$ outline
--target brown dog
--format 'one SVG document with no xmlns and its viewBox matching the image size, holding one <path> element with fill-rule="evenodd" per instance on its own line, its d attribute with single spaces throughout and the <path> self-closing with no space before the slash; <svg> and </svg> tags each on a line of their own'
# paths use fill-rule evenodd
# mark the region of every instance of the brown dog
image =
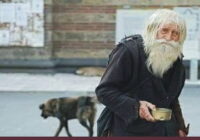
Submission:
<svg viewBox="0 0 200 140">
<path fill-rule="evenodd" d="M 89 132 L 89 136 L 93 136 L 93 129 L 96 112 L 95 102 L 95 98 L 94 97 L 86 96 L 79 96 L 81 97 L 73 98 L 57 98 L 51 99 L 46 102 L 45 103 L 40 105 L 39 107 L 42 111 L 41 116 L 44 118 L 46 118 L 50 116 L 58 118 L 60 121 L 60 125 L 55 135 L 56 136 L 58 136 L 64 126 L 68 135 L 68 136 L 72 136 L 68 128 L 68 120 L 76 118 L 79 120 L 80 124 L 84 126 Z M 87 122 L 88 120 L 89 124 L 88 126 Z"/>
</svg>

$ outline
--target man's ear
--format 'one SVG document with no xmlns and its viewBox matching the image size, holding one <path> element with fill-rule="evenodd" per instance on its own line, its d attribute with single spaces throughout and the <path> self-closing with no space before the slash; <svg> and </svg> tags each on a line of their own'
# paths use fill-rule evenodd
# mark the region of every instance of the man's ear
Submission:
<svg viewBox="0 0 200 140">
<path fill-rule="evenodd" d="M 42 110 L 44 109 L 44 104 L 42 104 L 38 107 Z"/>
</svg>

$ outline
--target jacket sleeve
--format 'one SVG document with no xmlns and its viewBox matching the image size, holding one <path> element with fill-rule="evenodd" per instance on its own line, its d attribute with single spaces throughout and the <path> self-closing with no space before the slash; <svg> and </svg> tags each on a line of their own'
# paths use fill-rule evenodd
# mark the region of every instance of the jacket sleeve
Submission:
<svg viewBox="0 0 200 140">
<path fill-rule="evenodd" d="M 138 114 L 139 102 L 135 99 L 131 97 L 128 97 L 126 93 L 121 90 L 122 89 L 126 86 L 128 82 L 130 82 L 131 77 L 134 72 L 134 66 L 131 55 L 132 55 L 129 50 L 125 47 L 121 46 L 114 54 L 112 58 L 110 58 L 110 61 L 104 74 L 99 84 L 96 89 L 96 94 L 99 101 L 106 106 L 113 112 L 117 115 L 122 119 L 123 119 L 126 125 L 130 124 L 132 121 L 138 118 Z"/>
<path fill-rule="evenodd" d="M 184 85 L 185 79 L 185 70 L 183 73 L 183 77 L 181 85 L 181 90 L 179 92 L 178 96 L 176 98 L 176 99 L 172 104 L 172 109 L 174 113 L 174 114 L 179 126 L 179 129 L 182 130 L 187 134 L 189 130 L 188 129 L 190 128 L 186 128 L 185 122 L 183 116 L 180 104 L 178 98 L 178 97 L 179 96 Z"/>
<path fill-rule="evenodd" d="M 174 114 L 179 126 L 179 129 L 184 131 L 184 133 L 185 131 L 187 135 L 188 131 L 186 127 L 182 112 L 180 105 L 179 100 L 176 100 L 176 103 L 175 101 L 172 108 L 174 113 Z"/>
</svg>

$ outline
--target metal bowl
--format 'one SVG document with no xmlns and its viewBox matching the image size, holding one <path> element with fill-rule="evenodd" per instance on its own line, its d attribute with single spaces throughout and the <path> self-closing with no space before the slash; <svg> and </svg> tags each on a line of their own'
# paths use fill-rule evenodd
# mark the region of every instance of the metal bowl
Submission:
<svg viewBox="0 0 200 140">
<path fill-rule="evenodd" d="M 152 116 L 153 116 L 155 120 L 160 121 L 166 121 L 171 119 L 172 110 L 171 109 L 163 108 L 156 108 L 156 109 L 152 111 Z"/>
</svg>

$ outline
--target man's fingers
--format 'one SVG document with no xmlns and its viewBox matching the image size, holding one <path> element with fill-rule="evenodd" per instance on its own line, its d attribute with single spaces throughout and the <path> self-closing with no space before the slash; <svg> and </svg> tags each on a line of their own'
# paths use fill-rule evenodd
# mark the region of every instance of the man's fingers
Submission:
<svg viewBox="0 0 200 140">
<path fill-rule="evenodd" d="M 150 109 L 153 110 L 156 108 L 155 105 L 151 104 L 150 102 L 144 101 L 140 101 L 140 105 L 139 114 L 141 118 L 146 120 L 149 121 L 154 122 L 155 120 L 153 117 L 150 112 Z"/>
<path fill-rule="evenodd" d="M 142 115 L 141 115 L 143 119 L 144 119 L 148 121 L 154 122 L 155 120 L 150 114 L 146 112 L 147 113 L 142 113 Z"/>
<path fill-rule="evenodd" d="M 146 104 L 148 108 L 152 109 L 150 110 L 155 110 L 156 108 L 156 106 L 148 102 Z"/>
<path fill-rule="evenodd" d="M 151 114 L 150 113 L 148 109 L 146 112 L 145 120 L 146 119 L 148 121 L 153 121 L 151 122 L 155 121 L 155 120 Z"/>
<path fill-rule="evenodd" d="M 149 111 L 149 110 L 148 106 L 143 106 L 142 108 L 141 106 L 140 113 L 141 118 L 142 118 L 148 121 L 154 121 L 154 119 Z"/>
<path fill-rule="evenodd" d="M 179 136 L 182 137 L 187 137 L 186 133 L 184 131 L 180 130 L 179 131 Z"/>
</svg>

